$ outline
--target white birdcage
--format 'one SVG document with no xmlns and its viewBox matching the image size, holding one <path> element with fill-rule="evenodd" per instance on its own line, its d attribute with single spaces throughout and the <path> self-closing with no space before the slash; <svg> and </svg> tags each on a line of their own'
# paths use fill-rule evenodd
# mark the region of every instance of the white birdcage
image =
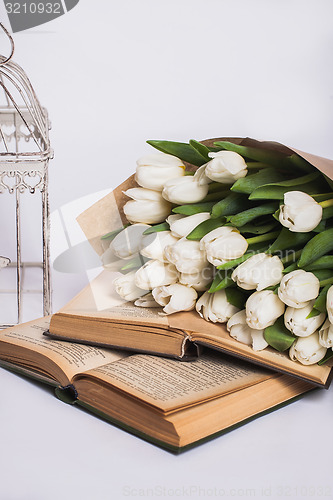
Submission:
<svg viewBox="0 0 333 500">
<path fill-rule="evenodd" d="M 14 43 L 11 36 L 4 26 L 0 23 L 1 27 L 9 38 L 11 45 L 11 55 L 6 58 L 0 55 L 0 94 L 3 94 L 3 102 L 0 106 L 0 210 L 2 205 L 2 221 L 6 220 L 7 212 L 7 206 L 4 202 L 4 197 L 10 196 L 14 205 L 13 212 L 14 225 L 13 232 L 14 242 L 12 246 L 17 248 L 13 251 L 14 255 L 5 255 L 11 262 L 5 259 L 3 268 L 0 272 L 0 328 L 22 322 L 22 304 L 25 294 L 39 294 L 43 301 L 43 315 L 51 314 L 51 297 L 49 251 L 49 216 L 48 193 L 48 162 L 53 156 L 49 140 L 49 122 L 47 112 L 41 105 L 29 80 L 22 68 L 11 60 L 14 50 Z M 41 223 L 38 230 L 41 238 L 39 260 L 25 261 L 22 251 L 24 244 L 22 219 L 24 215 L 28 215 L 29 235 L 34 233 L 29 229 L 37 222 L 37 218 L 29 209 L 30 195 L 36 195 L 41 198 L 37 205 Z M 25 287 L 25 273 L 32 268 L 40 269 L 41 281 L 40 286 L 29 288 Z M 6 307 L 3 293 L 7 296 L 14 293 L 16 320 L 9 322 L 5 320 Z M 0 231 L 0 256 L 5 253 L 1 246 L 5 246 L 9 238 L 8 227 Z M 7 283 L 5 273 L 10 270 L 15 273 L 15 283 Z M 30 245 L 37 243 L 29 241 Z"/>
</svg>

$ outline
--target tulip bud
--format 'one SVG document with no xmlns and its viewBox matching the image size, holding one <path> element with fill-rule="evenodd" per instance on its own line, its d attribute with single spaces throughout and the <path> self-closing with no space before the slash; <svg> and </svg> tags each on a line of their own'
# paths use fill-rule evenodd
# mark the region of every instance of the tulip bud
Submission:
<svg viewBox="0 0 333 500">
<path fill-rule="evenodd" d="M 230 317 L 240 310 L 233 305 L 228 302 L 226 293 L 224 289 L 223 289 L 213 293 L 205 292 L 200 298 L 197 302 L 196 307 L 197 312 L 207 321 L 223 323 L 227 322 L 230 318 Z"/>
<path fill-rule="evenodd" d="M 134 303 L 135 306 L 147 308 L 153 308 L 160 307 L 158 303 L 155 300 L 151 292 L 138 298 Z"/>
<path fill-rule="evenodd" d="M 296 340 L 289 350 L 289 354 L 290 358 L 294 361 L 298 361 L 304 365 L 310 365 L 314 364 L 318 362 L 325 356 L 327 349 L 319 344 L 319 336 L 318 332 L 316 332 L 307 337 L 301 337 Z"/>
<path fill-rule="evenodd" d="M 322 324 L 325 318 L 325 313 L 320 313 L 319 315 L 309 318 L 307 318 L 313 308 L 314 301 L 310 301 L 305 307 L 299 308 L 287 307 L 284 317 L 284 321 L 286 328 L 292 332 L 295 335 L 299 337 L 306 337 L 314 333 Z"/>
<path fill-rule="evenodd" d="M 246 303 L 246 323 L 252 328 L 258 330 L 263 330 L 269 326 L 273 325 L 278 317 L 280 317 L 284 312 L 285 306 L 284 304 L 273 291 L 263 290 L 252 293 Z"/>
<path fill-rule="evenodd" d="M 187 216 L 172 220 L 170 215 L 168 220 L 170 227 L 171 233 L 175 236 L 179 238 L 185 237 L 196 227 L 202 222 L 210 218 L 210 212 L 202 212 L 189 216 Z"/>
<path fill-rule="evenodd" d="M 141 289 L 136 286 L 135 281 L 135 271 L 134 271 L 127 274 L 120 276 L 115 279 L 113 283 L 117 294 L 121 296 L 124 300 L 129 301 L 133 301 L 137 299 L 143 295 L 147 293 L 147 291 Z"/>
<path fill-rule="evenodd" d="M 110 245 L 109 249 L 113 254 L 119 258 L 124 259 L 129 259 L 135 256 L 139 251 L 141 244 L 143 232 L 151 226 L 144 224 L 134 224 L 129 226 L 120 232 L 113 240 Z M 105 252 L 107 258 L 107 253 Z"/>
<path fill-rule="evenodd" d="M 330 323 L 329 319 L 326 319 L 326 320 L 322 327 L 320 328 L 319 333 L 319 342 L 323 347 L 328 348 L 333 348 L 333 324 Z"/>
<path fill-rule="evenodd" d="M 202 271 L 208 264 L 206 259 L 205 252 L 200 249 L 200 242 L 198 241 L 187 240 L 186 238 L 183 238 L 173 245 L 167 246 L 164 251 L 164 255 L 168 262 L 175 265 L 178 271 L 183 273 L 190 274 L 196 273 Z"/>
<path fill-rule="evenodd" d="M 284 274 L 282 274 L 284 267 L 279 257 L 269 255 L 264 253 L 260 253 L 254 255 L 237 267 L 232 274 L 232 280 L 236 282 L 238 286 L 246 290 L 256 289 L 259 291 L 271 286 L 277 285 L 281 280 Z"/>
<path fill-rule="evenodd" d="M 242 156 L 235 152 L 229 151 L 220 151 L 215 153 L 211 152 L 207 155 L 213 159 L 206 164 L 205 174 L 212 180 L 224 184 L 233 184 L 238 179 L 247 176 L 247 166 Z"/>
<path fill-rule="evenodd" d="M 208 164 L 205 164 L 203 165 L 197 169 L 194 175 L 194 180 L 200 185 L 205 185 L 211 183 L 212 181 L 211 179 L 207 177 L 206 172 L 206 165 Z"/>
<path fill-rule="evenodd" d="M 135 179 L 140 186 L 153 190 L 162 191 L 166 182 L 171 179 L 184 176 L 185 172 L 185 166 L 179 158 L 165 153 L 157 153 L 145 156 L 137 160 L 137 165 Z"/>
<path fill-rule="evenodd" d="M 247 345 L 252 345 L 253 350 L 257 351 L 265 349 L 268 345 L 264 337 L 264 330 L 258 330 L 251 328 L 247 325 L 246 318 L 246 311 L 242 310 L 233 315 L 228 321 L 227 325 L 227 329 L 229 332 L 231 337 L 238 341 Z"/>
<path fill-rule="evenodd" d="M 196 291 L 206 291 L 213 278 L 214 270 L 213 266 L 207 265 L 203 270 L 192 274 L 182 273 L 180 275 L 179 281 L 181 284 L 193 287 Z"/>
<path fill-rule="evenodd" d="M 136 271 L 135 278 L 135 282 L 138 287 L 144 290 L 151 290 L 155 288 L 160 286 L 172 284 L 177 282 L 178 278 L 178 273 L 176 269 L 173 265 L 169 264 L 165 264 L 157 260 L 150 260 L 146 264 Z"/>
<path fill-rule="evenodd" d="M 207 255 L 207 260 L 215 266 L 220 265 L 228 261 L 241 257 L 245 252 L 247 250 L 248 244 L 246 240 L 239 232 L 236 228 L 229 226 L 223 226 L 215 229 L 204 236 L 200 241 L 200 248 L 205 250 Z"/>
<path fill-rule="evenodd" d="M 331 323 L 333 323 L 333 284 L 329 289 L 327 294 L 326 305 L 328 316 Z"/>
<path fill-rule="evenodd" d="M 302 308 L 308 305 L 308 301 L 314 299 L 318 296 L 320 285 L 318 278 L 313 273 L 302 270 L 296 270 L 286 274 L 282 279 L 278 291 L 278 296 L 285 304 L 294 308 Z"/>
<path fill-rule="evenodd" d="M 167 286 L 163 286 L 155 288 L 152 292 L 155 301 L 163 307 L 163 312 L 166 314 L 172 314 L 181 311 L 189 311 L 194 309 L 195 304 L 197 297 L 197 292 L 193 288 L 182 285 L 178 283 Z"/>
<path fill-rule="evenodd" d="M 164 256 L 164 250 L 166 246 L 175 244 L 179 240 L 172 235 L 170 231 L 162 231 L 160 232 L 152 233 L 147 235 L 143 235 L 141 243 L 141 248 L 140 253 L 145 257 L 163 262 L 167 262 Z"/>
<path fill-rule="evenodd" d="M 202 185 L 196 180 L 194 176 L 188 175 L 189 176 L 180 177 L 167 181 L 162 192 L 162 196 L 168 201 L 175 204 L 179 205 L 186 204 L 195 203 L 199 202 L 205 198 L 208 192 L 208 184 L 204 184 Z"/>
<path fill-rule="evenodd" d="M 125 215 L 129 222 L 135 222 L 151 224 L 159 223 L 165 220 L 171 211 L 171 204 L 164 200 L 160 192 L 142 188 L 129 188 L 124 194 L 133 199 L 126 203 L 123 208 Z"/>
<path fill-rule="evenodd" d="M 322 218 L 322 207 L 309 195 L 300 191 L 290 191 L 284 194 L 284 203 L 280 208 L 279 219 L 281 224 L 293 232 L 308 232 L 315 228 L 320 222 Z"/>
</svg>

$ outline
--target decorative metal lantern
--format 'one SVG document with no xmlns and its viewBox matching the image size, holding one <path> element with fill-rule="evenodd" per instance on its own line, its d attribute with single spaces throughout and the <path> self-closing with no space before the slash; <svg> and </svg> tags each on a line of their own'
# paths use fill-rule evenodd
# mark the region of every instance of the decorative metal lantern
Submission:
<svg viewBox="0 0 333 500">
<path fill-rule="evenodd" d="M 2 226 L 7 220 L 7 227 L 0 229 L 0 255 L 5 255 L 0 273 L 0 329 L 22 321 L 22 303 L 26 294 L 38 294 L 43 300 L 43 315 L 51 314 L 51 298 L 49 248 L 48 162 L 53 156 L 49 140 L 49 122 L 47 112 L 40 104 L 31 83 L 22 68 L 11 60 L 14 50 L 14 42 L 6 28 L 0 23 L 1 27 L 9 38 L 11 45 L 11 55 L 6 58 L 0 55 L 0 94 L 3 94 L 4 102 L 0 107 L 0 212 Z M 26 238 L 30 247 L 35 247 L 38 239 L 31 229 L 38 217 L 41 221 L 38 231 L 40 236 L 40 254 L 37 259 L 25 260 L 23 253 Z M 39 270 L 41 282 L 38 287 L 28 288 L 25 283 L 25 272 L 34 268 Z M 7 308 L 4 296 L 14 298 L 16 317 L 14 321 L 6 321 L 5 317 Z M 41 199 L 38 203 L 38 216 L 29 209 L 31 195 L 36 195 Z M 14 224 L 8 222 L 9 215 L 5 199 L 10 194 L 13 211 Z M 14 286 L 6 278 L 6 273 L 10 272 L 15 274 Z M 13 241 L 10 248 L 10 226 L 14 226 L 12 231 Z M 24 227 L 22 220 L 24 216 L 28 216 L 28 224 Z M 7 252 L 2 248 L 8 246 Z"/>
</svg>

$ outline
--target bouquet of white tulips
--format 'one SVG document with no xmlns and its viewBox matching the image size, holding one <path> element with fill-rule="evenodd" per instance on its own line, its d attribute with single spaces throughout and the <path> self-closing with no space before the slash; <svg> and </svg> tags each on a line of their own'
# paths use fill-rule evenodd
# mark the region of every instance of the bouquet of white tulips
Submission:
<svg viewBox="0 0 333 500">
<path fill-rule="evenodd" d="M 279 351 L 288 351 L 291 359 L 307 365 L 324 362 L 333 355 L 333 182 L 303 157 L 284 147 L 279 148 L 271 142 L 267 149 L 254 141 L 247 145 L 246 141 L 209 140 L 202 143 L 191 140 L 188 144 L 165 141 L 147 141 L 159 151 L 138 160 L 135 178 L 136 186 L 124 191 L 127 199 L 122 208 L 128 223 L 117 230 L 103 236 L 103 243 L 110 243 L 101 258 L 106 269 L 115 270 L 115 264 L 122 273 L 115 281 L 115 289 L 120 296 L 140 307 L 162 307 L 162 315 L 194 310 L 207 321 L 225 323 L 230 336 L 256 350 L 262 350 L 269 346 Z"/>
</svg>

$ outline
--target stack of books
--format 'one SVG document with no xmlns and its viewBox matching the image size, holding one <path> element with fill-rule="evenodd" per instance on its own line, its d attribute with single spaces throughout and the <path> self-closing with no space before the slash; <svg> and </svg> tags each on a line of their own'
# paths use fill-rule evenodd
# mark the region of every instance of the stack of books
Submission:
<svg viewBox="0 0 333 500">
<path fill-rule="evenodd" d="M 82 406 L 106 420 L 158 445 L 175 452 L 181 452 L 293 401 L 317 386 L 328 387 L 333 374 L 332 364 L 305 366 L 288 360 L 286 356 L 270 350 L 255 353 L 251 348 L 233 340 L 221 325 L 210 324 L 191 313 L 179 313 L 169 317 L 162 317 L 153 309 L 139 309 L 116 298 L 110 286 L 110 274 L 104 272 L 57 314 L 3 330 L 0 334 L 0 363 L 3 367 L 54 386 L 56 396 L 65 402 Z"/>
</svg>

